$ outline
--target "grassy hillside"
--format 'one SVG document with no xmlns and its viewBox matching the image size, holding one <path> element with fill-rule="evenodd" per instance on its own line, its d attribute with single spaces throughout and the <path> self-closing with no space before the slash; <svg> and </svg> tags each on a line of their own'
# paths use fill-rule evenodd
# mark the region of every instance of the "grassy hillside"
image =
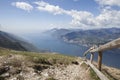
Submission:
<svg viewBox="0 0 120 80">
<path fill-rule="evenodd" d="M 4 56 L 15 55 L 21 55 L 25 57 L 27 58 L 25 59 L 32 61 L 36 63 L 47 64 L 51 65 L 54 64 L 69 64 L 76 59 L 75 58 L 75 57 L 63 55 L 55 53 L 39 53 L 33 52 L 21 51 L 17 51 L 3 48 L 0 48 L 0 56 L 6 55 Z"/>
<path fill-rule="evenodd" d="M 2 48 L 0 48 L 0 80 L 32 80 L 79 80 L 81 76 L 82 77 L 83 77 L 87 75 L 89 77 L 87 77 L 83 80 L 94 80 L 90 77 L 89 73 L 85 75 L 80 75 L 87 70 L 87 67 L 85 68 L 80 67 L 80 63 L 79 62 L 77 57 L 63 55 L 55 53 L 38 53 L 32 52 L 18 51 Z"/>
<path fill-rule="evenodd" d="M 65 66 L 71 64 L 77 63 L 75 59 L 75 57 L 67 56 L 54 53 L 38 53 L 32 52 L 18 51 L 2 48 L 0 48 L 0 80 L 7 80 L 5 79 L 9 80 L 14 78 L 16 77 L 21 79 L 17 79 L 18 80 L 23 80 L 25 79 L 22 79 L 24 77 L 20 75 L 22 74 L 40 74 L 41 71 L 45 69 L 50 68 L 52 66 Z M 31 75 L 27 76 L 28 78 L 26 78 L 25 80 L 28 79 L 30 76 Z M 34 80 L 33 78 L 32 80 Z M 37 80 L 36 78 L 35 80 Z"/>
<path fill-rule="evenodd" d="M 94 71 L 90 69 L 88 65 L 85 65 L 81 59 L 77 57 L 64 55 L 56 53 L 37 53 L 33 52 L 19 51 L 12 50 L 10 49 L 0 48 L 0 80 L 99 80 L 99 79 Z M 112 75 L 108 77 L 110 77 L 112 76 L 111 80 L 113 80 L 114 75 L 115 76 L 114 80 L 119 80 L 119 70 L 107 67 L 108 68 L 104 68 L 105 70 L 103 71 L 110 69 L 107 73 L 107 75 L 111 74 Z M 114 72 L 115 74 L 111 73 Z M 109 72 L 110 71 L 112 72 Z M 116 71 L 118 72 L 115 72 Z"/>
</svg>

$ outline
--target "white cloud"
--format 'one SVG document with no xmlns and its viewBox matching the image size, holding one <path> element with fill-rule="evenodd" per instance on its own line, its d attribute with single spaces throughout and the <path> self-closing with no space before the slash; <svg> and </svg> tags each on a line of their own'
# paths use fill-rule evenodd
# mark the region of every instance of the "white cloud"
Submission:
<svg viewBox="0 0 120 80">
<path fill-rule="evenodd" d="M 88 12 L 89 13 L 86 12 L 83 14 L 83 11 L 82 13 L 83 15 L 82 15 L 79 14 L 78 18 L 76 14 L 76 17 L 73 17 L 73 19 L 71 23 L 73 26 L 77 26 L 88 27 L 92 28 L 93 27 L 97 27 L 95 28 L 100 27 L 119 27 L 120 25 L 120 21 L 119 23 L 120 19 L 120 11 L 114 10 L 109 10 L 106 9 L 102 10 L 100 14 L 98 16 L 94 16 L 94 15 Z"/>
<path fill-rule="evenodd" d="M 65 11 L 58 6 L 50 5 L 50 4 L 43 1 L 38 1 L 40 2 L 36 2 L 34 3 L 38 5 L 37 9 L 43 11 L 47 11 L 54 14 L 54 15 L 59 14 L 61 14 Z"/>
<path fill-rule="evenodd" d="M 114 10 L 103 10 L 101 14 L 94 19 L 97 21 L 97 26 L 105 26 L 112 27 L 116 26 L 116 27 L 120 26 L 120 21 L 119 23 L 120 19 L 120 11 Z"/>
<path fill-rule="evenodd" d="M 55 6 L 50 4 L 43 1 L 38 1 L 40 2 L 36 2 L 34 3 L 38 5 L 37 8 L 38 10 L 42 11 L 46 11 L 50 13 L 53 13 L 55 15 L 60 14 L 64 14 L 68 15 L 72 17 L 72 20 L 70 24 L 72 24 L 72 26 L 84 27 L 88 28 L 89 27 L 118 27 L 120 24 L 120 11 L 110 9 L 112 8 L 110 7 L 109 6 L 104 8 L 105 9 L 101 9 L 101 13 L 97 16 L 93 16 L 95 15 L 91 13 L 86 11 L 69 10 L 65 10 L 65 9 L 58 7 L 60 6 Z"/>
<path fill-rule="evenodd" d="M 104 5 L 103 6 L 105 5 L 110 6 L 120 6 L 120 0 L 94 0 L 97 1 L 100 5 Z"/>
<path fill-rule="evenodd" d="M 86 11 L 82 11 L 70 10 L 72 11 L 67 11 L 67 13 L 66 14 L 71 16 L 73 19 L 71 23 L 73 26 L 83 26 L 81 27 L 85 26 L 84 27 L 88 25 L 92 25 L 93 23 L 93 19 L 94 15 L 91 13 Z"/>
<path fill-rule="evenodd" d="M 37 2 L 34 3 L 38 5 L 37 8 L 37 9 L 41 11 L 45 11 L 55 14 L 53 15 L 60 14 L 65 14 L 71 16 L 73 19 L 71 23 L 71 24 L 75 25 L 79 25 L 85 23 L 85 22 L 90 21 L 86 24 L 92 24 L 90 23 L 91 19 L 90 18 L 94 16 L 89 12 L 85 11 L 69 10 L 65 10 L 61 8 L 58 6 L 51 5 L 48 3 L 41 1 Z M 86 20 L 87 20 L 88 21 L 86 21 Z M 84 23 L 82 23 L 82 22 L 83 22 Z"/>
<path fill-rule="evenodd" d="M 28 3 L 24 2 L 13 2 L 12 5 L 17 7 L 18 8 L 28 11 L 28 12 L 32 10 L 33 8 L 33 6 Z"/>
</svg>

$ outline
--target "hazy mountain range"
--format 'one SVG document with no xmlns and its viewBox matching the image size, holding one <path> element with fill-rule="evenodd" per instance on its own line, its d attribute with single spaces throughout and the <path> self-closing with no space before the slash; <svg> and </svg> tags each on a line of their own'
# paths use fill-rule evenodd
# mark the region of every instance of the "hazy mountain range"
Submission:
<svg viewBox="0 0 120 80">
<path fill-rule="evenodd" d="M 2 47 L 16 50 L 23 51 L 33 51 L 38 52 L 39 50 L 34 46 L 32 44 L 25 40 L 10 33 L 5 32 L 1 31 L 0 32 L 0 47 Z"/>
</svg>

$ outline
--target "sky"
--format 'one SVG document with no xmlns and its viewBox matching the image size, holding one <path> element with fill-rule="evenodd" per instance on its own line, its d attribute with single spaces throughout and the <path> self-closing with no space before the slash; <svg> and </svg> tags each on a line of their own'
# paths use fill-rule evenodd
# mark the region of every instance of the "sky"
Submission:
<svg viewBox="0 0 120 80">
<path fill-rule="evenodd" d="M 63 28 L 88 29 L 104 28 L 119 27 L 120 29 L 120 0 L 0 0 L 0 28 L 4 30 L 19 33 L 30 32 L 35 31 L 39 31 L 46 30 L 54 28 Z"/>
</svg>

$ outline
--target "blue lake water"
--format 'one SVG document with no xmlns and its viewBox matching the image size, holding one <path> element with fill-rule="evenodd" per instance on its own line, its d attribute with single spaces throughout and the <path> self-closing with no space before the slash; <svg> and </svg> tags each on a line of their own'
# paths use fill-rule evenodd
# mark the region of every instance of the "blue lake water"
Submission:
<svg viewBox="0 0 120 80">
<path fill-rule="evenodd" d="M 63 41 L 62 40 L 51 35 L 45 35 L 47 34 L 42 35 L 44 34 L 38 35 L 38 34 L 36 35 L 30 35 L 24 36 L 24 37 L 36 46 L 41 50 L 45 50 L 53 52 L 55 52 L 67 55 L 80 56 L 82 57 L 84 52 L 88 49 L 87 47 L 80 45 L 70 44 Z M 104 51 L 103 58 L 103 64 L 110 66 L 115 67 L 120 69 L 120 52 L 118 52 L 118 50 L 116 54 L 114 51 L 106 51 L 105 53 Z M 97 55 L 96 53 L 94 61 L 95 60 L 96 62 L 97 58 Z"/>
</svg>

